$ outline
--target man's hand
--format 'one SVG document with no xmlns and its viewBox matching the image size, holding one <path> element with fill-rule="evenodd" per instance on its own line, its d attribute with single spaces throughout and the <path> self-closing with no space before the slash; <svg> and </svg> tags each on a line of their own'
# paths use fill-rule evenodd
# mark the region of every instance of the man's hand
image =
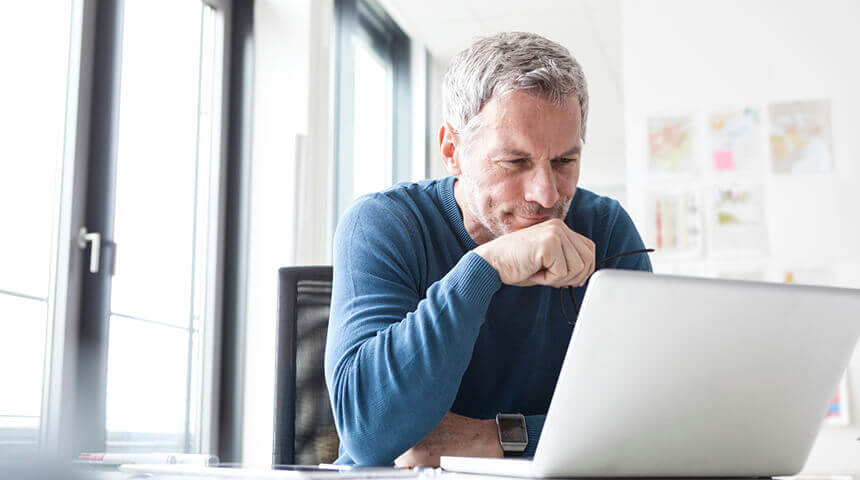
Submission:
<svg viewBox="0 0 860 480">
<path fill-rule="evenodd" d="M 395 461 L 395 466 L 400 467 L 427 466 L 438 467 L 441 455 L 460 456 L 489 457 L 503 457 L 503 451 L 499 442 L 497 426 L 494 419 L 488 420 L 478 420 L 448 412 L 435 429 L 417 444 L 398 457 Z"/>
<path fill-rule="evenodd" d="M 553 219 L 504 235 L 477 247 L 474 252 L 482 257 L 499 273 L 502 283 L 518 286 L 546 285 L 556 287 L 581 286 L 594 271 L 595 265 L 595 244 L 589 239 L 571 230 L 562 220 Z"/>
</svg>

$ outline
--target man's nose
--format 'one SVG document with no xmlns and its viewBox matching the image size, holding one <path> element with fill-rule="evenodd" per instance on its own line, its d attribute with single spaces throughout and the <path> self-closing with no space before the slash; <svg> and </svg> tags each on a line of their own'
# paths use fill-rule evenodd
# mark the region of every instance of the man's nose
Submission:
<svg viewBox="0 0 860 480">
<path fill-rule="evenodd" d="M 536 202 L 545 208 L 552 208 L 559 199 L 556 180 L 551 167 L 547 166 L 538 166 L 535 170 L 533 175 L 525 189 L 526 194 L 524 199 L 527 201 Z"/>
</svg>

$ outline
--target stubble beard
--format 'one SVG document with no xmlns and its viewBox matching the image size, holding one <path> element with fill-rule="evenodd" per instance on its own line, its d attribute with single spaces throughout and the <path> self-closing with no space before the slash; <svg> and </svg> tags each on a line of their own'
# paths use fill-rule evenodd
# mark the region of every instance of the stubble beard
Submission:
<svg viewBox="0 0 860 480">
<path fill-rule="evenodd" d="M 498 212 L 496 202 L 489 196 L 484 203 L 483 208 L 479 207 L 481 200 L 477 183 L 468 180 L 463 182 L 464 186 L 465 206 L 482 227 L 494 238 L 519 230 L 520 228 L 514 226 L 512 221 L 505 222 L 505 218 L 513 221 L 513 214 L 536 217 L 545 215 L 549 215 L 549 219 L 555 218 L 562 219 L 566 218 L 573 196 L 561 197 L 551 208 L 545 208 L 534 202 L 519 202 L 509 211 Z"/>
</svg>

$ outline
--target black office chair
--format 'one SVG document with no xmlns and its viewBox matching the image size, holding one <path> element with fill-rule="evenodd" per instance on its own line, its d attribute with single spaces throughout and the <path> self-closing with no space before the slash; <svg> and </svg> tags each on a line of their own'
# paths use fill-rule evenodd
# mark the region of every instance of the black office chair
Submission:
<svg viewBox="0 0 860 480">
<path fill-rule="evenodd" d="M 273 464 L 308 464 L 331 463 L 337 458 L 339 443 L 324 377 L 324 356 L 331 295 L 332 270 L 330 266 L 314 267 L 287 267 L 279 269 L 278 339 L 274 443 L 273 448 Z"/>
</svg>

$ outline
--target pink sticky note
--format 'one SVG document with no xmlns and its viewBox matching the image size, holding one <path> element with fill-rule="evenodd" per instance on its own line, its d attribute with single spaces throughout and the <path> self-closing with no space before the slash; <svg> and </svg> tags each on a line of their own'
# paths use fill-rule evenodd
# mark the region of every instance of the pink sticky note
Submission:
<svg viewBox="0 0 860 480">
<path fill-rule="evenodd" d="M 713 152 L 714 168 L 717 170 L 731 170 L 735 169 L 736 165 L 734 160 L 734 156 L 733 151 L 729 150 L 719 150 Z"/>
</svg>

